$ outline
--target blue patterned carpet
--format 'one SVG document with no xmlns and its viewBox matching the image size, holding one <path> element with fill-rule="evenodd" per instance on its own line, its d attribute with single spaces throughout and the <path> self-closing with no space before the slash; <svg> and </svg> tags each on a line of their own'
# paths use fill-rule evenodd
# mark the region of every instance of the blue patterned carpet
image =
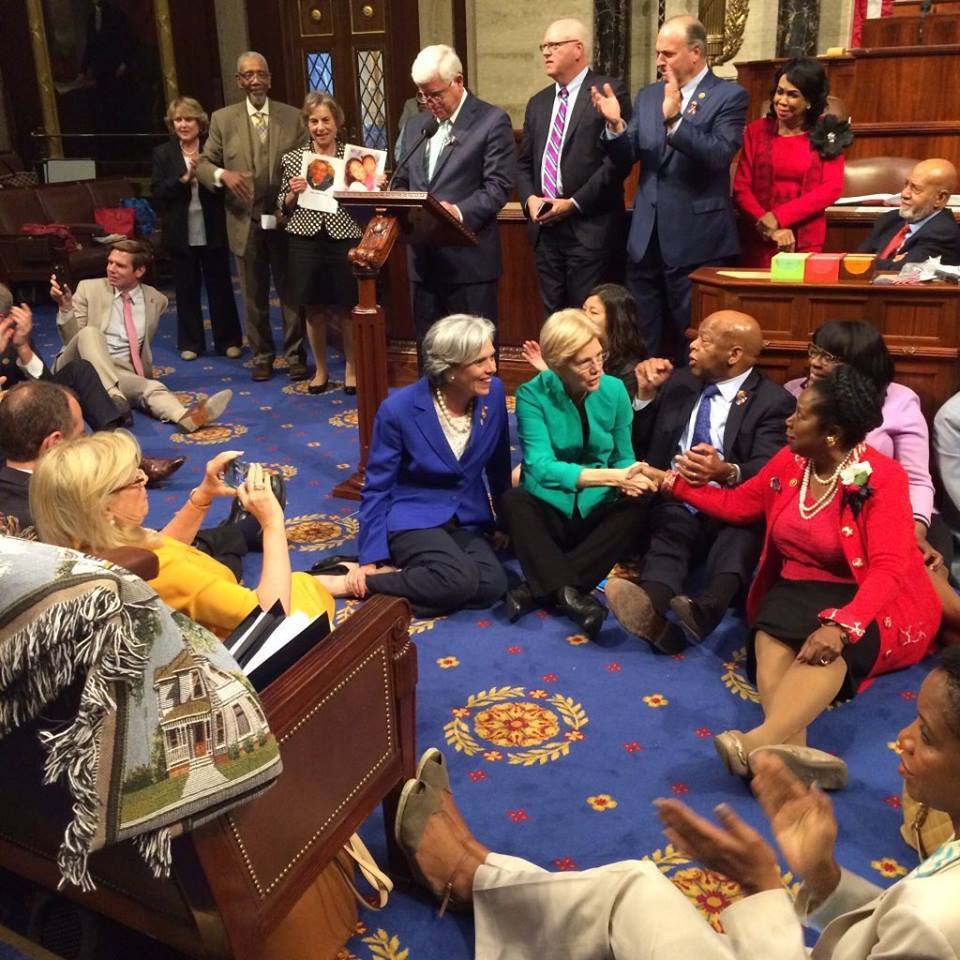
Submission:
<svg viewBox="0 0 960 960">
<path fill-rule="evenodd" d="M 718 911 L 738 894 L 737 887 L 691 863 L 666 846 L 650 803 L 658 796 L 680 796 L 703 813 L 728 800 L 746 819 L 765 830 L 763 819 L 747 788 L 725 772 L 712 750 L 711 735 L 726 728 L 749 728 L 760 711 L 743 671 L 744 624 L 730 615 L 705 645 L 674 658 L 656 656 L 623 633 L 612 619 L 595 644 L 575 634 L 566 620 L 533 614 L 511 627 L 499 608 L 413 624 L 419 654 L 418 743 L 445 747 L 457 800 L 478 837 L 495 849 L 523 856 L 552 869 L 571 870 L 628 858 L 653 857 L 716 926 Z M 163 489 L 151 491 L 151 523 L 162 526 L 198 481 L 207 458 L 232 447 L 283 471 L 289 481 L 288 525 L 294 569 L 305 569 L 326 552 L 351 552 L 357 528 L 356 504 L 332 499 L 327 492 L 351 470 L 357 454 L 356 408 L 339 388 L 314 398 L 280 372 L 266 384 L 251 383 L 243 362 L 213 356 L 184 364 L 175 351 L 175 315 L 166 315 L 154 353 L 166 382 L 190 399 L 230 386 L 236 394 L 223 422 L 189 437 L 138 413 L 135 431 L 148 454 L 189 454 L 189 462 Z M 888 883 L 914 866 L 915 856 L 898 836 L 900 787 L 893 744 L 899 731 L 911 718 L 926 665 L 881 679 L 860 698 L 823 716 L 812 728 L 811 744 L 840 754 L 850 763 L 851 785 L 835 797 L 841 828 L 840 861 L 878 883 Z M 471 920 L 460 917 L 436 920 L 429 901 L 416 891 L 395 892 L 385 912 L 362 911 L 362 926 L 346 954 L 367 960 L 459 960 L 473 956 Z M 55 352 L 52 310 L 39 309 L 38 342 L 47 358 Z M 381 822 L 375 816 L 362 832 L 381 863 L 386 862 Z M 255 583 L 259 555 L 252 555 L 247 580 Z M 332 377 L 342 376 L 342 362 L 333 361 Z M 338 608 L 338 621 L 350 613 Z"/>
</svg>

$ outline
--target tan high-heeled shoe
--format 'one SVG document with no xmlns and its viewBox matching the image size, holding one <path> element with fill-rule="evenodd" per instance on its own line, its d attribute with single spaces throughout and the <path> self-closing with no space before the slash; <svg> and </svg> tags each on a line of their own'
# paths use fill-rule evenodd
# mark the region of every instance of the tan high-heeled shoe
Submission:
<svg viewBox="0 0 960 960">
<path fill-rule="evenodd" d="M 742 731 L 736 730 L 728 730 L 716 735 L 713 742 L 716 752 L 730 773 L 740 777 L 748 777 L 750 773 L 748 758 L 741 739 L 743 735 Z"/>
</svg>

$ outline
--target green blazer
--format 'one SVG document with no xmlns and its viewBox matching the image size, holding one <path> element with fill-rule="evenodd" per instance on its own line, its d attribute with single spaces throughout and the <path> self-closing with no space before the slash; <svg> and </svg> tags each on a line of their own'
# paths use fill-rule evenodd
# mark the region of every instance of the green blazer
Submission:
<svg viewBox="0 0 960 960">
<path fill-rule="evenodd" d="M 571 518 L 575 506 L 583 517 L 600 503 L 621 496 L 617 489 L 605 487 L 576 488 L 580 473 L 585 468 L 620 468 L 632 465 L 635 461 L 631 438 L 633 411 L 626 389 L 620 378 L 602 375 L 598 389 L 587 396 L 585 406 L 589 427 L 589 441 L 585 449 L 580 414 L 557 375 L 548 369 L 516 390 L 516 417 L 523 450 L 523 487 Z"/>
</svg>

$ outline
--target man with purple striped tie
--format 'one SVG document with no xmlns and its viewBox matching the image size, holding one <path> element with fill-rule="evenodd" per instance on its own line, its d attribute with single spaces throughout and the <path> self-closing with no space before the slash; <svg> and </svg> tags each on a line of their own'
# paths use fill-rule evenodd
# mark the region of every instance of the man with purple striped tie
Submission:
<svg viewBox="0 0 960 960">
<path fill-rule="evenodd" d="M 595 73 L 590 67 L 592 42 L 589 29 L 577 19 L 560 19 L 548 25 L 540 48 L 546 73 L 554 81 L 527 103 L 518 169 L 518 193 L 528 219 L 531 242 L 534 248 L 546 315 L 568 306 L 580 306 L 591 289 L 608 278 L 609 253 L 622 245 L 625 225 L 623 180 L 628 168 L 617 165 L 600 143 L 605 123 L 591 107 L 590 87 L 611 84 L 625 117 L 630 115 L 630 97 L 623 81 Z"/>
</svg>

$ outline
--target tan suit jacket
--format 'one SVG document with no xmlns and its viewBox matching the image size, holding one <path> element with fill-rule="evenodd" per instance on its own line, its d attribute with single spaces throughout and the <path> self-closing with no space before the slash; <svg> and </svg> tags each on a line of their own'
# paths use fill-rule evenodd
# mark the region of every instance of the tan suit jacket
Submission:
<svg viewBox="0 0 960 960">
<path fill-rule="evenodd" d="M 811 954 L 813 960 L 866 960 L 871 957 L 910 960 L 954 960 L 960 953 L 960 861 L 954 861 L 931 875 L 920 877 L 911 874 L 884 890 L 844 870 L 839 888 L 807 919 L 823 931 Z M 737 960 L 804 960 L 806 955 L 796 913 L 785 891 L 769 891 L 742 900 L 723 911 L 722 920 Z M 802 892 L 797 903 L 797 912 L 804 913 Z"/>
<path fill-rule="evenodd" d="M 217 189 L 214 173 L 217 168 L 252 173 L 254 166 L 254 134 L 247 107 L 247 100 L 219 109 L 211 117 L 209 134 L 198 163 L 197 174 L 199 181 L 210 190 Z M 305 139 L 306 133 L 301 112 L 292 106 L 270 99 L 267 143 L 270 168 L 270 181 L 267 194 L 265 212 L 273 213 L 281 182 L 281 160 L 284 153 L 298 145 Z M 228 242 L 231 250 L 237 256 L 244 256 L 248 239 L 252 207 L 237 200 L 229 190 L 223 188 L 226 209 Z"/>
<path fill-rule="evenodd" d="M 81 280 L 73 296 L 72 307 L 68 312 L 59 311 L 56 320 L 59 333 L 63 344 L 67 345 L 83 327 L 93 326 L 105 333 L 110 320 L 115 290 L 105 278 Z M 144 296 L 146 330 L 141 352 L 145 376 L 152 379 L 152 361 L 151 342 L 156 332 L 160 318 L 168 305 L 168 298 L 152 286 L 140 283 Z"/>
</svg>

